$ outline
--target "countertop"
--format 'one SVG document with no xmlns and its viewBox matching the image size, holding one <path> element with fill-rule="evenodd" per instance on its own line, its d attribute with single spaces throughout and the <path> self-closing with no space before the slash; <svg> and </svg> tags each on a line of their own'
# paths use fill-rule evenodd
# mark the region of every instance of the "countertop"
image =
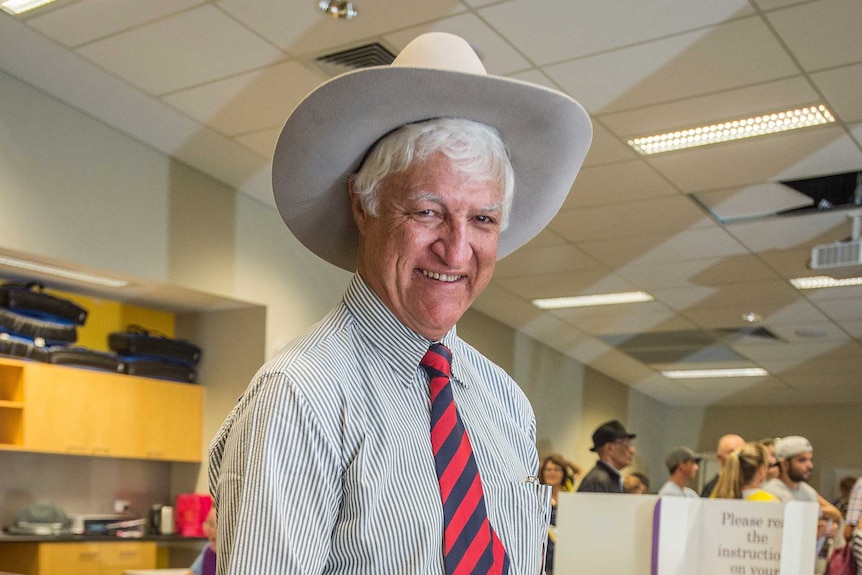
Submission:
<svg viewBox="0 0 862 575">
<path fill-rule="evenodd" d="M 188 537 L 177 535 L 162 535 L 148 534 L 141 537 L 136 537 L 126 538 L 107 535 L 83 535 L 73 534 L 51 535 L 24 535 L 2 532 L 0 535 L 0 543 L 23 542 L 43 543 L 48 542 L 106 542 L 151 541 L 169 543 L 206 541 L 207 537 Z"/>
</svg>

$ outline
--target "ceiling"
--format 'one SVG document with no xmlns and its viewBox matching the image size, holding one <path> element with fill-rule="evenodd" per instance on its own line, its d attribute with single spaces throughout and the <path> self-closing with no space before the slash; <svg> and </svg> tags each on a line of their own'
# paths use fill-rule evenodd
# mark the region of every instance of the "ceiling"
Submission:
<svg viewBox="0 0 862 575">
<path fill-rule="evenodd" d="M 499 262 L 495 278 L 475 308 L 648 395 L 671 405 L 716 405 L 860 403 L 862 389 L 862 287 L 797 291 L 787 279 L 817 274 L 805 267 L 814 245 L 847 239 L 852 228 L 845 209 L 758 218 L 799 204 L 800 197 L 776 182 L 862 170 L 862 3 L 857 0 L 463 0 L 355 0 L 360 15 L 352 21 L 332 20 L 318 11 L 314 0 L 63 0 L 18 18 L 0 13 L 0 69 L 49 94 L 271 206 L 270 157 L 283 120 L 304 95 L 327 78 L 314 58 L 375 40 L 396 54 L 412 37 L 429 30 L 456 32 L 476 47 L 489 72 L 558 88 L 578 99 L 594 119 L 593 147 L 564 207 L 549 227 L 528 245 Z M 626 145 L 627 138 L 823 102 L 838 122 L 794 132 L 642 157 Z M 656 297 L 653 302 L 551 311 L 534 308 L 532 298 L 643 290 Z M 764 367 L 771 375 L 757 378 L 670 380 L 659 374 L 663 368 Z M 750 311 L 763 318 L 752 325 L 742 318 Z"/>
</svg>

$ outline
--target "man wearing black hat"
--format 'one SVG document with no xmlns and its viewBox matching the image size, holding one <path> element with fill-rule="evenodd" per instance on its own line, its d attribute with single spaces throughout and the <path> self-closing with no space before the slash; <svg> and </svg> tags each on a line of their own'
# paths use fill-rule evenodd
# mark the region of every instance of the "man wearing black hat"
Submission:
<svg viewBox="0 0 862 575">
<path fill-rule="evenodd" d="M 635 451 L 632 441 L 637 435 L 627 432 L 622 423 L 617 420 L 611 420 L 598 427 L 592 436 L 594 446 L 589 450 L 595 452 L 600 456 L 596 466 L 583 478 L 577 492 L 623 493 L 621 470 L 631 464 Z"/>
</svg>

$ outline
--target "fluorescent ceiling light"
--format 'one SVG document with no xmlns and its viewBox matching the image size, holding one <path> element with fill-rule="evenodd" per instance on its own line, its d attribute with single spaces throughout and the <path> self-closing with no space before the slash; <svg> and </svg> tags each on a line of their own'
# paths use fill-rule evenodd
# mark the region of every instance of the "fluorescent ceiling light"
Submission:
<svg viewBox="0 0 862 575">
<path fill-rule="evenodd" d="M 664 377 L 674 379 L 711 378 L 750 377 L 757 377 L 770 375 L 767 371 L 761 368 L 730 368 L 728 369 L 712 369 L 690 370 L 661 371 L 661 373 Z"/>
<path fill-rule="evenodd" d="M 56 0 L 4 0 L 0 5 L 0 9 L 14 15 L 18 15 L 50 3 Z"/>
<path fill-rule="evenodd" d="M 535 306 L 544 309 L 553 309 L 575 307 L 597 306 L 604 305 L 641 302 L 650 301 L 654 299 L 650 294 L 640 291 L 636 292 L 632 292 L 601 294 L 581 296 L 537 299 L 532 302 Z"/>
<path fill-rule="evenodd" d="M 60 267 L 2 255 L 0 255 L 0 265 L 34 272 L 47 274 L 55 276 L 107 287 L 118 288 L 129 286 L 129 281 L 113 278 L 77 271 L 67 268 Z"/>
<path fill-rule="evenodd" d="M 838 287 L 858 286 L 862 284 L 862 277 L 856 277 L 837 279 L 826 276 L 815 276 L 809 277 L 791 279 L 790 282 L 796 289 L 814 289 Z"/>
<path fill-rule="evenodd" d="M 715 124 L 691 128 L 629 140 L 628 144 L 640 153 L 646 155 L 741 139 L 834 122 L 834 117 L 824 105 L 813 106 L 766 114 L 754 117 L 730 120 Z"/>
</svg>

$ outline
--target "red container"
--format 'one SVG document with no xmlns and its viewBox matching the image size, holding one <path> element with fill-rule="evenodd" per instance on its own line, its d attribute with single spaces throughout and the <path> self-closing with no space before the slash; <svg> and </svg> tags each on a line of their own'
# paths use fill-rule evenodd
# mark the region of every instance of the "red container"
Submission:
<svg viewBox="0 0 862 575">
<path fill-rule="evenodd" d="M 206 494 L 179 494 L 176 499 L 175 512 L 176 534 L 187 537 L 205 537 L 202 525 L 212 505 L 212 499 L 210 495 Z"/>
</svg>

